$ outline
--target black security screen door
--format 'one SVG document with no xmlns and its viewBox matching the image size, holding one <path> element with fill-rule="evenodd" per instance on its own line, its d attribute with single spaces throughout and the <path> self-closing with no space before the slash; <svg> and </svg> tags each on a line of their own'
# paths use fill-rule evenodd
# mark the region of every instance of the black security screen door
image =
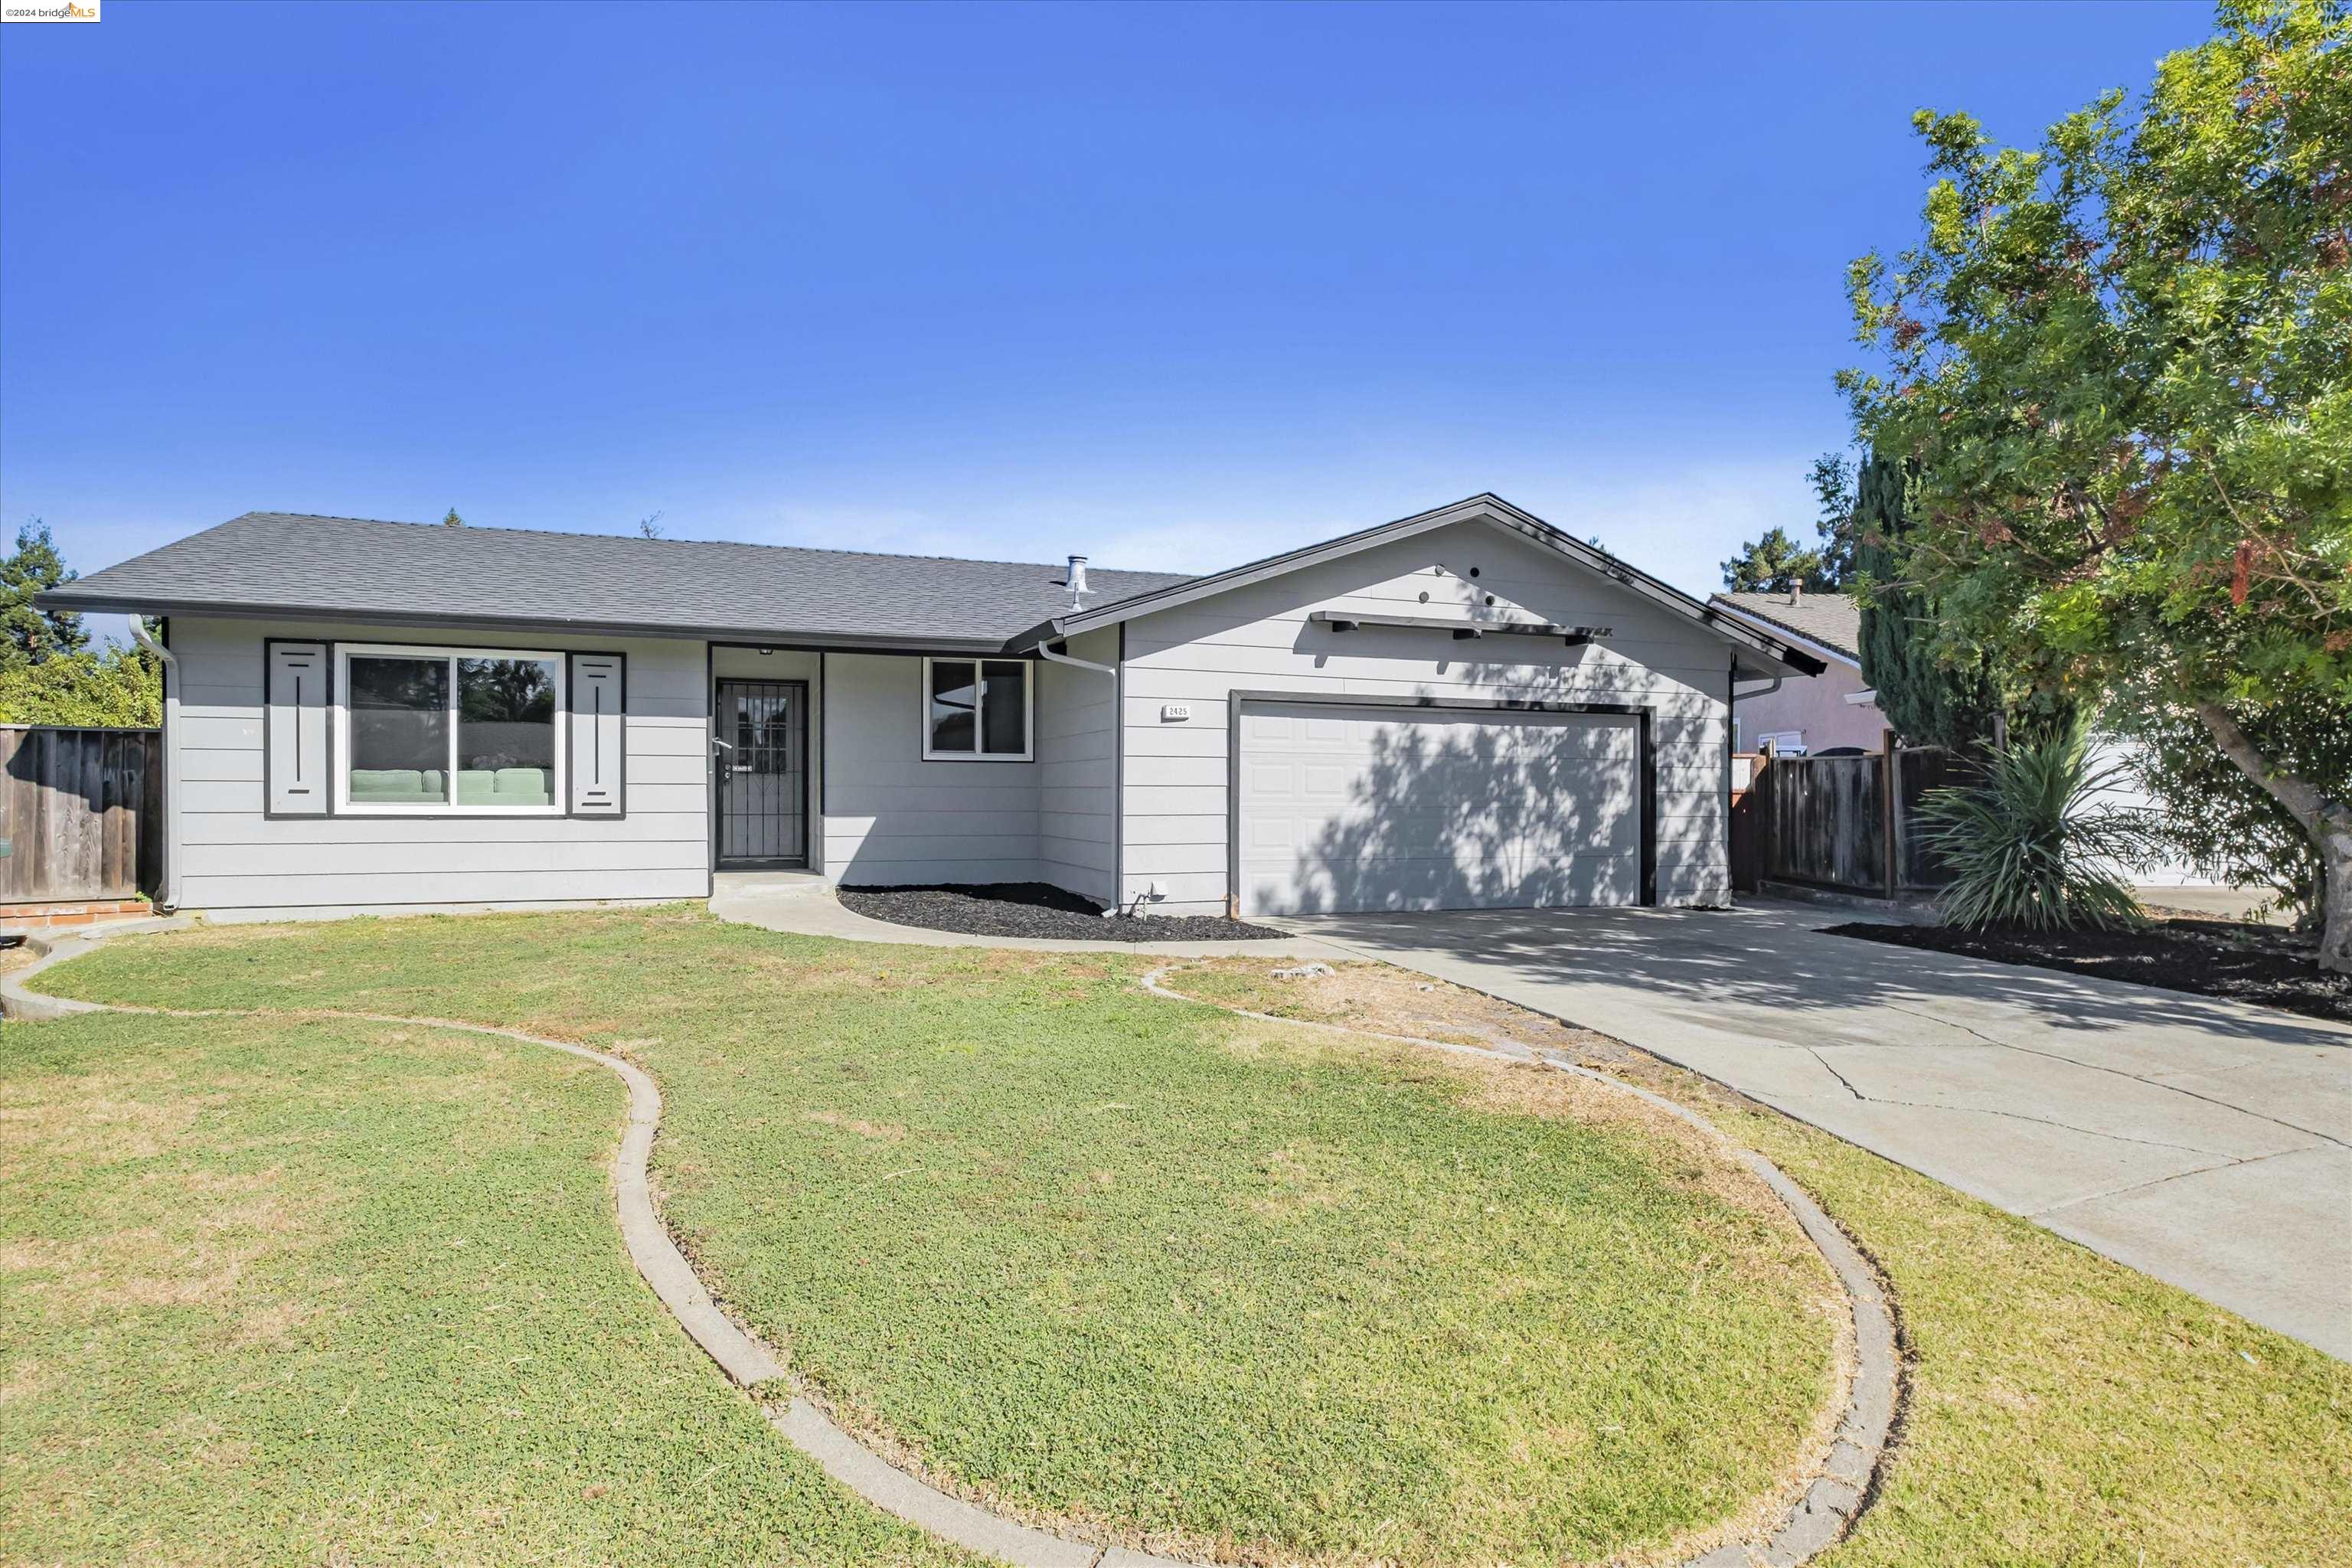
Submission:
<svg viewBox="0 0 2352 1568">
<path fill-rule="evenodd" d="M 718 858 L 721 865 L 807 863 L 806 683 L 722 679 L 718 686 L 716 769 L 718 781 Z"/>
</svg>

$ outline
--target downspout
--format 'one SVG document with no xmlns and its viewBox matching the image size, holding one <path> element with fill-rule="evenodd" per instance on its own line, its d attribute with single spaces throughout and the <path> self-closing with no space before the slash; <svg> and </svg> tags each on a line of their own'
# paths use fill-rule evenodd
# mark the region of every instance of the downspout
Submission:
<svg viewBox="0 0 2352 1568">
<path fill-rule="evenodd" d="M 1768 696 L 1779 690 L 1788 677 L 1786 672 L 1771 677 L 1767 683 L 1752 690 L 1742 691 L 1739 688 L 1736 667 L 1728 690 L 1730 695 L 1727 706 L 1727 723 L 1735 732 L 1731 749 L 1736 749 L 1737 705 L 1743 697 L 1750 699 Z M 1727 759 L 1727 771 L 1730 764 Z"/>
<path fill-rule="evenodd" d="M 1107 676 L 1117 677 L 1118 670 L 1112 666 L 1079 658 L 1064 652 L 1056 652 L 1052 645 L 1042 644 L 1035 649 L 1040 657 L 1049 661 L 1095 671 Z M 1066 642 L 1060 646 L 1066 647 Z"/>
<path fill-rule="evenodd" d="M 1042 642 L 1035 650 L 1042 658 L 1051 662 L 1094 671 L 1111 678 L 1114 682 L 1114 747 L 1124 748 L 1123 716 L 1117 712 L 1117 686 L 1118 672 L 1116 667 L 1077 658 Z M 1113 878 L 1113 900 L 1110 908 L 1104 910 L 1105 917 L 1109 918 L 1121 912 L 1116 850 Z M 1114 782 L 1113 833 L 1119 833 L 1119 812 L 1123 803 L 1118 797 L 1119 786 Z M 1060 647 L 1066 648 L 1066 641 Z"/>
<path fill-rule="evenodd" d="M 176 657 L 147 630 L 143 617 L 133 615 L 129 620 L 135 642 L 161 660 L 163 699 L 163 735 L 164 746 L 163 808 L 164 815 L 162 860 L 154 905 L 158 913 L 167 915 L 176 912 L 176 870 L 180 854 L 179 733 L 176 721 L 179 700 Z"/>
</svg>

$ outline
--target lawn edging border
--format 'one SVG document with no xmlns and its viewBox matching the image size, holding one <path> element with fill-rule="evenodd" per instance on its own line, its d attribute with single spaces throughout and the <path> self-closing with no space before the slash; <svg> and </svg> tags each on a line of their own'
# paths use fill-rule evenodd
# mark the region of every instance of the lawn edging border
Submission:
<svg viewBox="0 0 2352 1568">
<path fill-rule="evenodd" d="M 957 1544 L 1022 1568 L 1199 1568 L 1196 1564 L 1040 1531 L 941 1490 L 869 1449 L 802 1394 L 780 1403 L 761 1396 L 765 1386 L 786 1378 L 784 1363 L 720 1307 L 672 1237 L 653 1201 L 647 1166 L 662 1113 L 660 1088 L 645 1069 L 615 1055 L 516 1029 L 457 1020 L 331 1009 L 291 1009 L 284 1014 L 451 1030 L 541 1047 L 600 1065 L 618 1076 L 629 1092 L 627 1119 L 612 1163 L 617 1221 L 633 1264 L 675 1321 L 730 1381 L 754 1398 L 772 1427 L 841 1484 L 883 1511 Z M 1827 1262 L 1848 1300 L 1856 1364 L 1837 1432 L 1809 1486 L 1768 1541 L 1726 1544 L 1688 1562 L 1685 1568 L 1793 1568 L 1843 1538 L 1875 1492 L 1877 1472 L 1898 1404 L 1900 1373 L 1891 1305 L 1876 1272 L 1841 1229 L 1792 1180 L 1698 1114 L 1649 1090 L 1547 1053 L 1515 1053 L 1281 1017 L 1189 997 L 1160 984 L 1181 962 L 1150 971 L 1139 984 L 1150 994 L 1279 1025 L 1329 1029 L 1486 1058 L 1538 1064 L 1580 1076 L 1637 1097 L 1701 1130 L 1751 1169 L 1785 1205 Z M 44 994 L 27 984 L 45 971 L 93 951 L 110 937 L 184 930 L 195 922 L 181 917 L 133 921 L 59 937 L 26 935 L 37 962 L 0 975 L 0 1016 L 32 1023 L 101 1012 L 163 1016 L 258 1016 L 268 1009 L 168 1009 L 96 1003 Z"/>
<path fill-rule="evenodd" d="M 1763 1542 L 1731 1542 L 1689 1561 L 1683 1568 L 1793 1568 L 1844 1538 L 1877 1493 L 1879 1475 L 1902 1398 L 1902 1366 L 1890 1291 L 1882 1276 L 1848 1235 L 1809 1194 L 1765 1156 L 1741 1143 L 1700 1113 L 1651 1089 L 1570 1060 L 1555 1051 L 1513 1051 L 1276 1016 L 1183 994 L 1163 983 L 1184 963 L 1162 964 L 1139 982 L 1149 994 L 1271 1024 L 1338 1032 L 1503 1062 L 1548 1067 L 1629 1094 L 1693 1127 L 1756 1174 L 1784 1205 L 1829 1267 L 1846 1300 L 1855 1363 L 1833 1438 L 1811 1468 L 1813 1478 L 1780 1524 Z"/>
</svg>

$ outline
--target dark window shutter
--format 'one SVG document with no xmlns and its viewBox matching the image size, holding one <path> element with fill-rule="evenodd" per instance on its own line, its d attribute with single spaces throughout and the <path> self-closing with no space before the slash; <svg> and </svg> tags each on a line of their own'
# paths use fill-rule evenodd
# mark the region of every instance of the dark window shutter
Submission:
<svg viewBox="0 0 2352 1568">
<path fill-rule="evenodd" d="M 621 816 L 625 811 L 625 658 L 623 655 L 575 654 L 570 656 L 568 689 L 571 718 L 569 742 L 569 812 L 575 816 Z"/>
<path fill-rule="evenodd" d="M 326 815 L 332 796 L 327 728 L 331 664 L 330 644 L 273 640 L 264 642 L 267 689 L 265 718 L 267 795 L 268 812 L 280 816 Z"/>
</svg>

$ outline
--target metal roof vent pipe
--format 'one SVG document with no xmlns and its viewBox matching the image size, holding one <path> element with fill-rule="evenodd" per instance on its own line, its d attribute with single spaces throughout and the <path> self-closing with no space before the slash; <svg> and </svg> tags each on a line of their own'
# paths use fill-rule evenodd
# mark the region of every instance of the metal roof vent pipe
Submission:
<svg viewBox="0 0 2352 1568">
<path fill-rule="evenodd" d="M 1067 559 L 1067 582 L 1070 591 L 1073 609 L 1081 607 L 1082 597 L 1090 591 L 1087 575 L 1087 557 L 1081 554 L 1070 554 Z"/>
</svg>

